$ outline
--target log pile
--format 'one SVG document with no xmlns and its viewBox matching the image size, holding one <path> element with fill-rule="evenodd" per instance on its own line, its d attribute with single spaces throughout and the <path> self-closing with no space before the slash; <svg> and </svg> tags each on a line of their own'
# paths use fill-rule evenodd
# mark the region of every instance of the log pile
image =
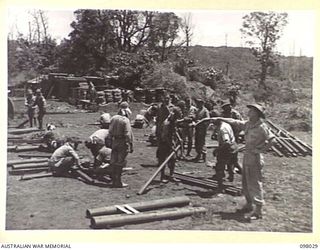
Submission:
<svg viewBox="0 0 320 250">
<path fill-rule="evenodd" d="M 284 129 L 275 124 L 269 120 L 266 120 L 266 123 L 269 127 L 271 131 L 276 137 L 276 143 L 271 147 L 271 151 L 273 151 L 276 156 L 283 157 L 289 157 L 308 156 L 308 155 L 312 156 L 312 147 L 309 145 L 305 143 L 298 138 L 294 136 L 290 133 Z"/>
<path fill-rule="evenodd" d="M 38 173 L 43 172 L 47 172 L 49 171 L 48 162 L 48 158 L 33 158 L 29 159 L 25 159 L 8 161 L 7 164 L 9 168 L 9 174 L 14 175 L 20 175 Z"/>
<path fill-rule="evenodd" d="M 89 209 L 86 212 L 87 218 L 90 218 L 91 223 L 90 227 L 95 229 L 100 228 L 109 228 L 131 224 L 143 223 L 167 219 L 176 219 L 181 218 L 192 215 L 198 213 L 206 213 L 206 209 L 202 207 L 194 207 L 190 206 L 190 199 L 185 196 L 180 197 L 176 197 L 172 198 L 148 201 L 138 202 L 129 204 L 117 205 L 112 206 Z"/>
</svg>

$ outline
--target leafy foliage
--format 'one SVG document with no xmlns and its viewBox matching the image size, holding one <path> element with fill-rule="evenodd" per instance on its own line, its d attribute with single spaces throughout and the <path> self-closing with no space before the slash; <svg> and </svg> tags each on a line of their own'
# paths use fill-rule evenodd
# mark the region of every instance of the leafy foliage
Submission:
<svg viewBox="0 0 320 250">
<path fill-rule="evenodd" d="M 266 12 L 253 12 L 243 17 L 243 22 L 242 27 L 240 30 L 245 37 L 247 38 L 247 42 L 251 48 L 253 54 L 257 59 L 260 63 L 261 67 L 260 79 L 259 83 L 261 87 L 266 88 L 265 83 L 268 68 L 276 63 L 276 54 L 274 53 L 274 49 L 276 45 L 276 41 L 281 37 L 282 30 L 287 23 L 287 13 Z"/>
</svg>

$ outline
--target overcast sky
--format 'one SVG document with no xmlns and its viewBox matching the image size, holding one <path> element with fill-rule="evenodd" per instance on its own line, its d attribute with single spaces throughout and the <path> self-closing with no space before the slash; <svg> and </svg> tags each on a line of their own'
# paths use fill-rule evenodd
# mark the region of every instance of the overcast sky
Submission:
<svg viewBox="0 0 320 250">
<path fill-rule="evenodd" d="M 244 40 L 241 37 L 240 29 L 242 22 L 242 17 L 251 11 L 192 11 L 192 22 L 194 26 L 192 45 L 221 46 L 225 45 L 234 47 L 245 46 Z M 314 50 L 315 16 L 312 11 L 287 11 L 288 15 L 288 24 L 285 28 L 282 36 L 278 43 L 277 50 L 284 55 L 293 55 L 297 56 L 301 55 L 310 56 L 314 56 Z M 45 10 L 49 19 L 49 31 L 52 36 L 57 39 L 67 38 L 71 30 L 70 24 L 74 19 L 73 10 Z M 8 31 L 12 31 L 17 34 L 17 30 L 23 34 L 27 34 L 28 28 L 28 21 L 30 17 L 27 9 L 9 9 L 8 14 Z M 187 14 L 184 12 L 174 12 L 180 16 Z"/>
</svg>

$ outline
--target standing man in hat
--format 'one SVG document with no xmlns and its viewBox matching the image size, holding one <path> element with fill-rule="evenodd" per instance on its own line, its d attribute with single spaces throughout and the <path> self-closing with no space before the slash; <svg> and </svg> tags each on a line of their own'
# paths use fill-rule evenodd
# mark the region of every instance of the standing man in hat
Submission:
<svg viewBox="0 0 320 250">
<path fill-rule="evenodd" d="M 262 207 L 264 203 L 262 180 L 262 170 L 264 163 L 262 154 L 274 143 L 274 136 L 264 122 L 265 116 L 265 111 L 264 107 L 258 104 L 251 104 L 247 106 L 249 109 L 248 115 L 249 119 L 248 121 L 242 121 L 229 118 L 210 118 L 213 120 L 221 120 L 239 128 L 240 129 L 245 131 L 245 149 L 243 161 L 242 186 L 246 201 L 246 205 L 238 211 L 246 212 L 250 212 L 247 218 L 251 220 L 262 219 Z"/>
<path fill-rule="evenodd" d="M 161 135 L 163 126 L 163 122 L 166 120 L 170 113 L 170 105 L 171 107 L 170 96 L 168 95 L 163 95 L 161 101 L 160 107 L 158 109 L 156 120 L 156 133 L 157 141 L 159 142 L 161 139 Z"/>
<path fill-rule="evenodd" d="M 33 93 L 32 89 L 27 89 L 27 91 L 25 101 L 25 105 L 27 108 L 27 113 L 29 120 L 30 127 L 33 127 L 33 121 L 35 114 L 35 107 L 36 109 L 35 102 L 36 98 L 33 94 Z"/>
<path fill-rule="evenodd" d="M 40 89 L 37 89 L 36 91 L 35 106 L 39 107 L 38 108 L 38 117 L 37 117 L 39 125 L 39 129 L 42 129 L 43 127 L 43 118 L 46 112 L 46 101 Z"/>
<path fill-rule="evenodd" d="M 195 129 L 195 149 L 197 154 L 195 158 L 194 159 L 195 162 L 199 162 L 201 160 L 206 161 L 206 154 L 205 139 L 209 123 L 208 122 L 204 122 L 198 125 Z M 210 117 L 208 109 L 204 106 L 204 102 L 201 98 L 196 100 L 197 109 L 198 109 L 196 113 L 195 120 L 198 121 Z"/>
<path fill-rule="evenodd" d="M 127 184 L 121 182 L 122 169 L 126 166 L 126 158 L 128 154 L 133 152 L 133 135 L 129 118 L 128 117 L 129 115 L 126 110 L 121 108 L 118 114 L 112 117 L 110 122 L 108 139 L 111 140 L 112 149 L 111 156 L 110 164 L 112 173 L 111 175 L 112 181 L 112 186 L 116 188 L 121 188 L 127 186 Z"/>
</svg>

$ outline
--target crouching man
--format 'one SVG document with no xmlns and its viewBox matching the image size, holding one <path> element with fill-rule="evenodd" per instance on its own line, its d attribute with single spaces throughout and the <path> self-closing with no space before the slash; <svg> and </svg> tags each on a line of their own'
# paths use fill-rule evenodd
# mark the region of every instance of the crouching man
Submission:
<svg viewBox="0 0 320 250">
<path fill-rule="evenodd" d="M 65 144 L 60 147 L 54 151 L 54 152 L 48 161 L 50 170 L 52 171 L 55 176 L 60 176 L 67 175 L 69 171 L 73 169 L 74 168 L 80 167 L 80 160 L 78 155 L 75 151 L 74 149 L 74 145 L 72 143 L 72 139 L 68 138 L 67 137 Z"/>
</svg>

